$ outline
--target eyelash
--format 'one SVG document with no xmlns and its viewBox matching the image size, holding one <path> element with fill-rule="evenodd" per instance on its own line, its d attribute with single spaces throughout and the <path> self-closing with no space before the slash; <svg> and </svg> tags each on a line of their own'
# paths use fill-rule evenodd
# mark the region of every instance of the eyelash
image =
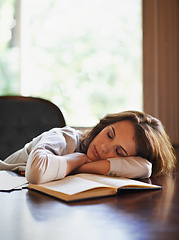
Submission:
<svg viewBox="0 0 179 240">
<path fill-rule="evenodd" d="M 116 154 L 119 156 L 124 156 L 118 152 L 118 148 L 116 148 Z"/>
<path fill-rule="evenodd" d="M 107 134 L 108 138 L 112 139 L 114 138 L 110 135 L 110 131 L 108 131 Z"/>
</svg>

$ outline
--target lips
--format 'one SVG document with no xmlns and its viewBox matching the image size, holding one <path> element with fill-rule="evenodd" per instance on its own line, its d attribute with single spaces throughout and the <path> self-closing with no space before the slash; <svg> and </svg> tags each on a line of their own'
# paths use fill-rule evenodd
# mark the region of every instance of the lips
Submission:
<svg viewBox="0 0 179 240">
<path fill-rule="evenodd" d="M 93 152 L 94 156 L 98 159 L 102 159 L 101 158 L 98 152 L 96 147 L 95 146 L 94 144 L 93 148 Z"/>
</svg>

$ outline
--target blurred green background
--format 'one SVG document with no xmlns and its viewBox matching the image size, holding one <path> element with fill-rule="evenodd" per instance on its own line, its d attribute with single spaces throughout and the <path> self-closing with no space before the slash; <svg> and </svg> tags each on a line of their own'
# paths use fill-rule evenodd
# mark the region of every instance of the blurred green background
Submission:
<svg viewBox="0 0 179 240">
<path fill-rule="evenodd" d="M 142 5 L 141 0 L 37 0 L 0 0 L 0 95 L 18 94 L 42 97 L 50 100 L 62 108 L 68 125 L 75 126 L 92 126 L 102 117 L 106 114 L 131 109 L 142 110 L 142 11 Z"/>
</svg>

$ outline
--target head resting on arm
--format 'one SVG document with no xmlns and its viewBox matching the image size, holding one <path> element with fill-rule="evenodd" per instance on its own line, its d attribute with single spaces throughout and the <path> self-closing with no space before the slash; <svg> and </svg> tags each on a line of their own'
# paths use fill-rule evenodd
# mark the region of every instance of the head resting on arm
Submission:
<svg viewBox="0 0 179 240">
<path fill-rule="evenodd" d="M 125 111 L 120 113 L 110 114 L 106 115 L 105 117 L 101 119 L 99 123 L 88 132 L 81 143 L 81 152 L 86 153 L 91 142 L 105 127 L 119 121 L 127 120 L 131 121 L 135 129 L 135 139 L 137 148 L 137 152 L 136 156 L 140 156 L 149 160 L 152 164 L 152 175 L 156 176 L 172 172 L 174 168 L 176 163 L 176 159 L 173 147 L 169 138 L 161 122 L 157 119 L 145 113 L 137 111 Z"/>
</svg>

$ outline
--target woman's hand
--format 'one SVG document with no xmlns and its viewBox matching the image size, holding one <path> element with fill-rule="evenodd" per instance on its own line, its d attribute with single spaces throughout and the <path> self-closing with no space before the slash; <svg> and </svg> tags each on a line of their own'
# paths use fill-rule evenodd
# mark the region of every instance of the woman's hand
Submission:
<svg viewBox="0 0 179 240">
<path fill-rule="evenodd" d="M 88 162 L 84 164 L 76 169 L 75 170 L 73 173 L 90 173 L 101 174 L 103 175 L 107 173 L 110 169 L 110 162 L 107 160 L 101 160 L 93 162 Z"/>
<path fill-rule="evenodd" d="M 67 162 L 67 166 L 66 175 L 67 175 L 73 171 L 74 169 L 78 168 L 84 164 L 86 163 L 90 163 L 91 161 L 87 156 L 86 154 L 76 152 L 76 153 L 69 154 L 62 156 L 65 158 Z"/>
</svg>

